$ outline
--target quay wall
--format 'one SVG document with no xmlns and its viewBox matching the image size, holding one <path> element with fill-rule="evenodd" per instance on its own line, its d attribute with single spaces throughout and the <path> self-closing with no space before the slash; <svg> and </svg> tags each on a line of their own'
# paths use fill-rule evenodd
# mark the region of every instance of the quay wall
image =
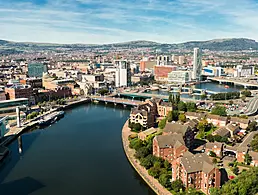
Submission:
<svg viewBox="0 0 258 195">
<path fill-rule="evenodd" d="M 157 195 L 171 195 L 171 193 L 159 183 L 156 179 L 149 175 L 147 170 L 145 168 L 141 166 L 134 156 L 136 150 L 129 148 L 129 142 L 128 137 L 131 133 L 130 129 L 128 126 L 128 122 L 127 120 L 122 129 L 122 140 L 124 151 L 126 155 L 128 160 L 132 166 L 136 171 L 148 185 Z"/>
</svg>

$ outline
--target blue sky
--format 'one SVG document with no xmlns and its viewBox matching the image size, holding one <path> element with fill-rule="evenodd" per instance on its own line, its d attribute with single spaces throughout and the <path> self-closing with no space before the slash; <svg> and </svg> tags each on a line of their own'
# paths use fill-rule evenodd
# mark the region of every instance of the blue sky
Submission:
<svg viewBox="0 0 258 195">
<path fill-rule="evenodd" d="M 0 39 L 19 41 L 48 42 L 57 43 L 108 43 L 121 42 L 135 40 L 147 40 L 168 43 L 176 43 L 195 40 L 205 40 L 223 38 L 243 37 L 258 40 L 258 0 L 0 0 Z"/>
</svg>

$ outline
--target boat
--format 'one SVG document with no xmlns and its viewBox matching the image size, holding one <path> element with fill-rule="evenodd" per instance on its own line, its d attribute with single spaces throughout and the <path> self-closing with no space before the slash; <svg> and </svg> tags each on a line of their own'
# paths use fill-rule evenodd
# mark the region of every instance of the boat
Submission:
<svg viewBox="0 0 258 195">
<path fill-rule="evenodd" d="M 224 85 L 224 87 L 228 89 L 230 87 L 228 85 Z"/>
<path fill-rule="evenodd" d="M 54 112 L 47 116 L 43 118 L 39 121 L 39 126 L 41 127 L 45 127 L 50 125 L 54 123 L 63 117 L 64 117 L 65 112 L 63 111 L 56 111 L 58 112 Z"/>
</svg>

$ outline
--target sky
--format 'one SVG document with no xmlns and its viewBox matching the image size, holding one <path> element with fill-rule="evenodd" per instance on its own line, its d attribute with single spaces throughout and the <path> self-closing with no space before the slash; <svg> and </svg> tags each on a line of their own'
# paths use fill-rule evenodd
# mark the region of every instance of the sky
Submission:
<svg viewBox="0 0 258 195">
<path fill-rule="evenodd" d="M 258 0 L 0 0 L 0 39 L 13 41 L 30 42 L 63 43 L 74 43 L 97 44 L 123 42 L 137 40 L 145 40 L 166 43 L 176 43 L 199 40 L 205 40 L 225 38 L 247 38 L 258 40 Z"/>
</svg>

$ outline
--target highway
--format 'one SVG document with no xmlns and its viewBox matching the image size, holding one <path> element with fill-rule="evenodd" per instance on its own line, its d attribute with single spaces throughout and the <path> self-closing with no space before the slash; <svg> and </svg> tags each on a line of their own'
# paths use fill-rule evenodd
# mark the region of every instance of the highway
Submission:
<svg viewBox="0 0 258 195">
<path fill-rule="evenodd" d="M 252 98 L 247 106 L 247 108 L 245 112 L 243 113 L 248 116 L 253 115 L 257 112 L 258 108 L 258 98 L 257 96 L 253 98 Z"/>
</svg>

